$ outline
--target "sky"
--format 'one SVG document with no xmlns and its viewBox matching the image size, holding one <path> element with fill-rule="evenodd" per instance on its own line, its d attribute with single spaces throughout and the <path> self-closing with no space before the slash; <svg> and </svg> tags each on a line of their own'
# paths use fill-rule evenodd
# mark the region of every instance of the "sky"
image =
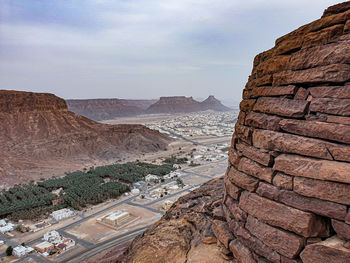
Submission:
<svg viewBox="0 0 350 263">
<path fill-rule="evenodd" d="M 320 18 L 324 9 L 339 2 L 326 0 L 264 0 L 78 0 L 0 0 L 0 89 L 6 89 L 53 93 L 64 98 L 123 98 L 146 99 L 179 95 L 204 98 L 211 94 L 226 101 L 239 101 L 244 87 L 252 68 L 253 59 L 255 55 L 274 46 L 275 39 L 305 24 Z"/>
</svg>

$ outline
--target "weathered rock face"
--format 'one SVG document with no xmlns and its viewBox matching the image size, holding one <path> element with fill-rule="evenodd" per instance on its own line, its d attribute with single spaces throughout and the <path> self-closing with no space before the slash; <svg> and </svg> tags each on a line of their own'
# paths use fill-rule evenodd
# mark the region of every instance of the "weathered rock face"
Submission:
<svg viewBox="0 0 350 263">
<path fill-rule="evenodd" d="M 229 233 L 217 235 L 217 239 L 232 252 L 238 262 L 336 262 L 341 263 L 350 262 L 350 249 L 346 242 L 350 241 L 350 93 L 350 1 L 326 9 L 321 19 L 304 26 L 278 39 L 275 47 L 256 56 L 252 73 L 243 92 L 243 100 L 240 105 L 241 112 L 233 137 L 226 179 L 223 208 L 226 213 L 223 222 L 229 225 Z"/>
<path fill-rule="evenodd" d="M 157 131 L 151 130 L 141 125 L 109 125 L 98 123 L 84 117 L 78 116 L 68 110 L 64 100 L 51 94 L 43 94 L 0 90 L 0 165 L 1 185 L 17 183 L 42 178 L 46 176 L 62 174 L 72 169 L 76 169 L 99 162 L 117 160 L 131 154 L 157 151 L 166 149 L 170 139 Z"/>
</svg>

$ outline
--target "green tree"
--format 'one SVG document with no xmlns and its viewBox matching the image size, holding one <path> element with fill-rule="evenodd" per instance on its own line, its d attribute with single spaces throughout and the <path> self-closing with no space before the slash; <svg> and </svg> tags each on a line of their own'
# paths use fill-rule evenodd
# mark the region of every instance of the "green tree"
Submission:
<svg viewBox="0 0 350 263">
<path fill-rule="evenodd" d="M 6 250 L 6 255 L 8 256 L 12 256 L 13 254 L 13 250 L 12 246 L 9 246 Z"/>
</svg>

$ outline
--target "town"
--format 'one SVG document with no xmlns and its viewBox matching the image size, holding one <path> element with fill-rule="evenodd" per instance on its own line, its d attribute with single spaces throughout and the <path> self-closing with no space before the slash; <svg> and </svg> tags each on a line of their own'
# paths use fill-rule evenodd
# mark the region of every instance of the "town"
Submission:
<svg viewBox="0 0 350 263">
<path fill-rule="evenodd" d="M 209 180 L 223 175 L 227 165 L 227 153 L 237 111 L 221 113 L 213 112 L 203 112 L 177 116 L 144 124 L 150 127 L 156 129 L 174 138 L 172 149 L 162 155 L 136 156 L 137 160 L 128 160 L 133 162 L 124 164 L 132 167 L 143 166 L 145 171 L 157 171 L 166 167 L 165 174 L 156 172 L 145 174 L 136 180 L 130 179 L 129 189 L 117 198 L 112 198 L 95 205 L 89 204 L 80 208 L 66 207 L 51 212 L 48 217 L 37 220 L 25 220 L 21 219 L 17 221 L 6 219 L 0 220 L 0 252 L 2 262 L 20 262 L 25 259 L 30 259 L 35 262 L 80 262 L 95 255 L 134 238 L 162 216 L 180 196 L 190 192 Z M 40 184 L 48 189 L 53 189 L 50 193 L 57 196 L 51 200 L 57 206 L 65 194 L 63 188 L 56 181 L 48 180 Z M 102 171 L 114 171 L 115 165 L 90 168 L 90 176 L 102 175 Z M 97 182 L 112 183 L 119 175 L 104 176 L 102 181 Z M 85 176 L 81 172 L 73 176 Z M 51 187 L 57 185 L 55 189 Z"/>
</svg>

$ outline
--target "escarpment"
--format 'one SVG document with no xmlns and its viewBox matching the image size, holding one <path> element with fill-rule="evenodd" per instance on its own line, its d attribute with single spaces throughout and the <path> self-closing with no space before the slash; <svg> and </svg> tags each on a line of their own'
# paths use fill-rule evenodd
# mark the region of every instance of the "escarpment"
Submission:
<svg viewBox="0 0 350 263">
<path fill-rule="evenodd" d="M 141 125 L 108 125 L 96 122 L 68 111 L 66 101 L 52 94 L 11 91 L 0 90 L 0 173 L 3 186 L 43 178 L 54 175 L 61 175 L 68 171 L 101 162 L 112 161 L 127 157 L 133 154 L 165 150 L 171 140 L 158 132 Z"/>
<path fill-rule="evenodd" d="M 224 258 L 230 262 L 251 263 L 299 263 L 324 263 L 329 262 L 350 263 L 350 50 L 350 1 L 328 8 L 320 19 L 304 26 L 276 40 L 275 47 L 256 56 L 252 73 L 243 91 L 243 99 L 240 105 L 240 112 L 229 152 L 228 168 L 224 180 L 224 195 L 221 203 L 214 209 L 222 212 L 221 216 L 207 217 L 211 224 L 211 228 Z M 170 223 L 174 218 L 167 213 L 160 222 L 134 241 L 124 256 L 125 262 L 201 262 L 183 257 L 176 261 L 170 254 L 162 254 L 163 249 L 153 245 L 149 235 L 156 235 L 162 231 L 162 222 Z M 144 251 L 151 246 L 153 257 L 146 258 L 142 261 L 132 261 L 139 251 Z M 180 199 L 173 207 L 181 216 Z M 199 214 L 211 214 L 200 209 Z M 184 226 L 176 226 L 180 231 Z M 214 259 L 209 262 L 221 262 Z M 195 250 L 196 244 L 190 250 Z"/>
<path fill-rule="evenodd" d="M 252 73 L 244 90 L 238 120 L 229 153 L 229 165 L 225 178 L 225 196 L 223 202 L 224 220 L 213 229 L 224 228 L 213 232 L 222 244 L 232 252 L 232 256 L 239 262 L 322 262 L 350 262 L 350 215 L 349 211 L 350 201 L 350 56 L 350 1 L 327 9 L 322 18 L 277 39 L 275 47 L 256 56 Z M 222 235 L 228 229 L 232 239 L 228 242 L 226 235 Z"/>
</svg>

